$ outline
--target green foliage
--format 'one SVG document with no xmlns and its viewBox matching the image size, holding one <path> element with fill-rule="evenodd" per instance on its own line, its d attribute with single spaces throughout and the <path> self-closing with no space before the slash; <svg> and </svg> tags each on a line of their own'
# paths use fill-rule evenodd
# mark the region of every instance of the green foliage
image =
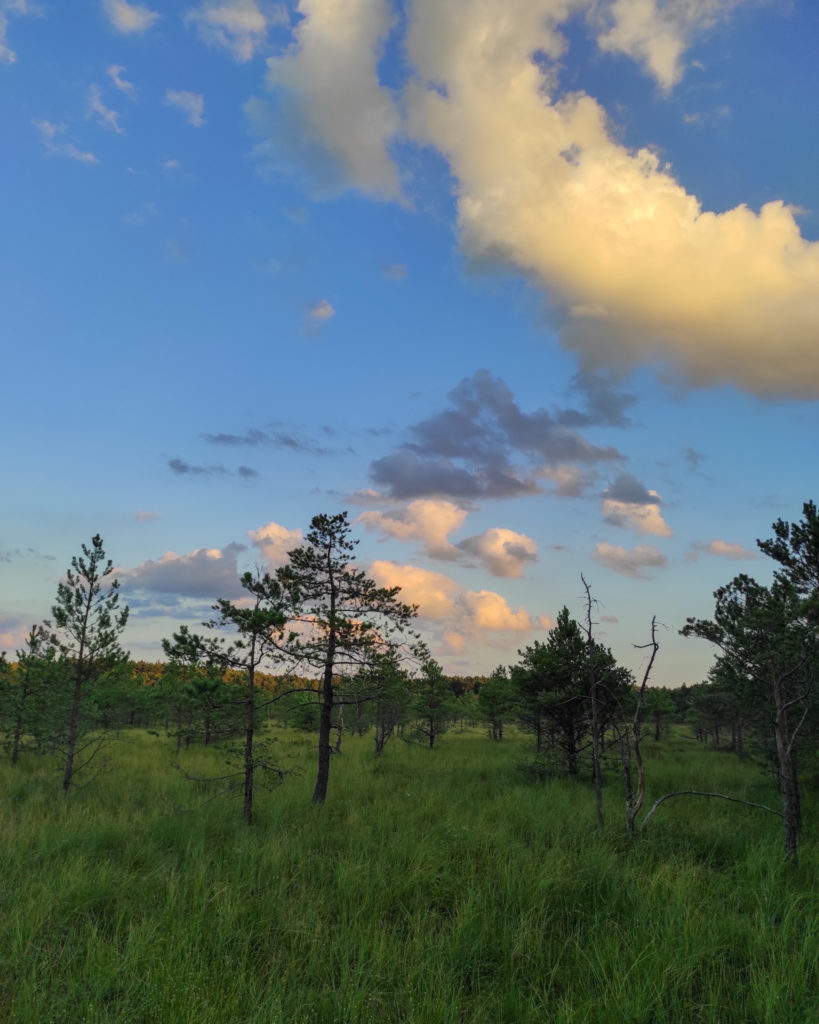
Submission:
<svg viewBox="0 0 819 1024">
<path fill-rule="evenodd" d="M 480 687 L 478 695 L 478 706 L 481 713 L 488 721 L 492 738 L 496 740 L 502 740 L 504 725 L 513 714 L 515 706 L 515 693 L 509 673 L 506 667 L 500 665 Z"/>
<path fill-rule="evenodd" d="M 45 762 L 27 753 L 17 768 L 0 764 L 0 874 L 2 878 L 0 1021 L 102 1024 L 453 1024 L 578 1024 L 804 1024 L 815 1019 L 819 981 L 819 846 L 811 829 L 798 867 L 782 864 L 776 819 L 718 801 L 669 801 L 640 841 L 628 840 L 618 824 L 594 830 L 592 789 L 567 778 L 533 788 L 520 783 L 513 770 L 523 742 L 511 729 L 503 743 L 492 743 L 481 733 L 451 734 L 434 759 L 415 744 L 394 744 L 374 763 L 369 738 L 347 738 L 333 800 L 320 816 L 309 812 L 313 742 L 290 730 L 279 730 L 277 744 L 295 769 L 284 788 L 258 794 L 258 828 L 239 829 L 230 801 L 218 798 L 191 808 L 188 784 L 168 768 L 167 740 L 135 732 L 113 748 L 114 760 L 104 780 L 76 792 L 70 803 L 54 801 Z M 767 800 L 770 787 L 751 765 L 673 732 L 660 747 L 647 740 L 651 800 L 679 783 Z M 191 775 L 215 774 L 222 762 L 218 751 L 199 746 L 181 754 Z"/>
<path fill-rule="evenodd" d="M 413 709 L 416 720 L 414 726 L 415 733 L 425 741 L 430 750 L 433 749 L 439 736 L 446 732 L 450 724 L 458 716 L 458 698 L 454 695 L 448 679 L 444 676 L 441 666 L 431 658 L 425 662 L 417 679 L 414 684 L 416 694 Z"/>
<path fill-rule="evenodd" d="M 355 567 L 354 552 L 357 541 L 351 540 L 348 514 L 344 512 L 334 516 L 320 515 L 313 518 L 304 545 L 290 552 L 287 565 L 277 570 L 277 579 L 290 602 L 290 621 L 295 628 L 286 642 L 289 655 L 320 673 L 318 761 L 313 803 L 325 803 L 329 780 L 331 748 L 330 741 L 339 679 L 371 670 L 385 659 L 397 658 L 402 650 L 417 645 L 417 637 L 408 627 L 417 610 L 398 601 L 399 588 L 382 588 Z"/>
<path fill-rule="evenodd" d="M 592 669 L 597 680 L 599 707 L 599 724 L 601 729 L 619 713 L 621 703 L 633 682 L 630 672 L 617 665 L 609 649 L 594 641 L 590 645 L 581 628 L 564 606 L 545 644 L 538 641 L 521 651 L 521 662 L 511 670 L 512 687 L 516 696 L 516 713 L 521 724 L 536 735 L 536 754 L 543 755 L 549 750 L 557 764 L 571 776 L 580 774 L 581 755 L 590 743 L 592 717 L 590 695 Z"/>
<path fill-rule="evenodd" d="M 128 607 L 119 605 L 119 581 L 108 579 L 113 571 L 113 562 L 106 558 L 102 539 L 98 533 L 92 538 L 91 545 L 82 544 L 82 556 L 74 556 L 65 578 L 58 585 L 56 601 L 52 609 L 54 631 L 50 633 L 49 642 L 54 645 L 69 671 L 72 687 L 70 706 L 66 719 L 55 724 L 58 734 L 64 730 L 64 755 L 63 788 L 66 795 L 72 786 L 76 772 L 90 763 L 99 753 L 99 743 L 93 738 L 80 746 L 81 738 L 88 735 L 97 725 L 92 712 L 93 687 L 103 678 L 118 670 L 128 658 L 119 645 L 119 638 L 128 620 Z M 44 625 L 51 631 L 52 622 L 46 621 Z M 78 752 L 83 756 L 76 762 Z"/>
</svg>

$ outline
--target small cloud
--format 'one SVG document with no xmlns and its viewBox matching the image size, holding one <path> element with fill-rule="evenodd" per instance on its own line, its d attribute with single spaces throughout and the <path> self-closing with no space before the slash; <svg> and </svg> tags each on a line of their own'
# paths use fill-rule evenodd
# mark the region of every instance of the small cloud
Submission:
<svg viewBox="0 0 819 1024">
<path fill-rule="evenodd" d="M 165 95 L 165 104 L 177 108 L 184 114 L 188 123 L 195 127 L 200 127 L 206 123 L 203 116 L 204 110 L 204 95 L 188 91 L 167 89 Z"/>
<path fill-rule="evenodd" d="M 315 322 L 323 322 L 328 320 L 335 315 L 335 309 L 327 299 L 320 299 L 311 306 L 308 312 L 309 318 Z"/>
<path fill-rule="evenodd" d="M 667 537 L 672 535 L 670 527 L 666 524 L 660 511 L 662 500 L 656 491 L 648 489 L 630 473 L 621 473 L 603 493 L 602 511 L 604 520 L 611 525 L 623 528 L 630 528 L 638 532 Z"/>
<path fill-rule="evenodd" d="M 222 465 L 204 466 L 191 464 L 177 457 L 168 460 L 168 465 L 174 474 L 179 475 L 222 475 L 228 472 Z"/>
<path fill-rule="evenodd" d="M 79 150 L 73 143 L 61 140 L 61 136 L 66 132 L 66 126 L 41 119 L 32 122 L 40 133 L 41 140 L 48 151 L 84 163 L 93 164 L 98 162 L 97 157 L 91 152 Z"/>
<path fill-rule="evenodd" d="M 244 434 L 238 435 L 226 433 L 208 434 L 205 435 L 205 440 L 210 443 L 231 446 L 256 446 L 269 441 L 268 435 L 263 431 L 256 429 L 248 429 Z"/>
<path fill-rule="evenodd" d="M 160 18 L 160 14 L 149 9 L 146 5 L 129 3 L 125 0 L 103 0 L 102 5 L 112 27 L 117 31 L 124 34 L 141 34 L 145 32 Z"/>
<path fill-rule="evenodd" d="M 406 279 L 407 275 L 407 266 L 401 262 L 387 265 L 381 267 L 382 276 L 391 281 L 396 282 Z"/>
<path fill-rule="evenodd" d="M 115 87 L 126 95 L 132 100 L 136 100 L 136 88 L 134 84 L 122 77 L 122 73 L 126 70 L 124 66 L 116 65 L 111 65 L 105 70 Z"/>
<path fill-rule="evenodd" d="M 729 559 L 754 559 L 758 557 L 757 552 L 748 549 L 738 543 L 726 542 L 718 538 L 708 543 L 700 542 L 695 542 L 685 554 L 686 561 L 695 561 L 703 554 Z"/>
<path fill-rule="evenodd" d="M 32 559 L 48 561 L 56 561 L 55 556 L 51 555 L 42 554 L 31 546 L 24 549 L 18 548 L 5 550 L 0 546 L 0 562 L 7 563 L 18 560 L 25 559 Z"/>
<path fill-rule="evenodd" d="M 234 475 L 234 471 L 227 468 L 220 464 L 202 465 L 191 464 L 175 456 L 166 463 L 173 473 L 179 476 L 191 475 L 196 476 L 221 476 Z M 251 467 L 244 465 L 239 465 L 235 471 L 235 475 L 244 479 L 250 479 L 258 477 L 258 471 Z"/>
<path fill-rule="evenodd" d="M 651 567 L 663 567 L 667 565 L 667 558 L 655 547 L 648 545 L 635 547 L 629 551 L 625 547 L 603 543 L 597 543 L 594 553 L 595 559 L 601 564 L 624 576 L 640 579 L 650 579 L 642 570 Z"/>
<path fill-rule="evenodd" d="M 138 522 L 146 522 L 158 518 L 158 513 L 150 510 L 139 510 L 135 517 Z"/>
<path fill-rule="evenodd" d="M 522 577 L 526 564 L 538 561 L 538 545 L 532 538 L 505 528 L 490 528 L 481 534 L 464 539 L 456 545 L 460 550 L 477 556 L 492 575 L 499 577 Z"/>
<path fill-rule="evenodd" d="M 684 451 L 684 458 L 689 469 L 693 472 L 697 472 L 702 462 L 705 460 L 706 456 L 696 450 L 692 446 L 687 446 Z"/>
<path fill-rule="evenodd" d="M 162 165 L 162 169 L 168 171 L 181 170 L 181 164 L 179 160 L 175 158 L 170 158 L 163 161 Z"/>
<path fill-rule="evenodd" d="M 239 582 L 238 555 L 247 549 L 244 544 L 230 543 L 223 549 L 210 549 L 200 548 L 182 556 L 169 551 L 156 560 L 148 560 L 133 569 L 117 569 L 117 576 L 124 590 L 140 590 L 198 598 L 240 597 L 243 592 Z"/>
<path fill-rule="evenodd" d="M 601 622 L 610 623 L 619 623 L 619 618 L 615 615 L 609 614 L 601 615 Z"/>
</svg>

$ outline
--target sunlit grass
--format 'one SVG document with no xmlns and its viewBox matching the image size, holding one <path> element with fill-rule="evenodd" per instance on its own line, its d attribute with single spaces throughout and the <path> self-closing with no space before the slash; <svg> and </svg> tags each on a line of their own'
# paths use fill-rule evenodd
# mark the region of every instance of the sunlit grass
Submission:
<svg viewBox="0 0 819 1024">
<path fill-rule="evenodd" d="M 434 752 L 395 740 L 375 762 L 370 738 L 345 738 L 344 753 L 334 760 L 327 805 L 311 806 L 314 738 L 289 731 L 277 733 L 281 760 L 293 770 L 281 787 L 260 791 L 255 826 L 243 824 L 239 795 L 214 797 L 173 770 L 169 741 L 135 732 L 113 748 L 110 771 L 65 801 L 48 762 L 33 759 L 0 769 L 2 842 L 0 928 L 0 1019 L 18 1024 L 157 1021 L 166 1024 L 341 1022 L 575 1022 L 680 1023 L 819 1021 L 819 938 L 815 831 L 807 831 L 798 868 L 782 864 L 779 819 L 735 805 L 688 797 L 668 802 L 638 839 L 625 836 L 620 781 L 609 778 L 606 828 L 596 829 L 592 794 L 588 785 L 561 779 L 531 786 L 514 770 L 529 740 L 513 737 L 495 744 L 478 733 L 448 734 Z M 775 804 L 776 796 L 754 766 L 677 736 L 650 747 L 650 800 L 671 788 L 713 788 Z M 218 752 L 192 747 L 183 763 L 192 774 L 220 773 L 225 764 Z"/>
</svg>

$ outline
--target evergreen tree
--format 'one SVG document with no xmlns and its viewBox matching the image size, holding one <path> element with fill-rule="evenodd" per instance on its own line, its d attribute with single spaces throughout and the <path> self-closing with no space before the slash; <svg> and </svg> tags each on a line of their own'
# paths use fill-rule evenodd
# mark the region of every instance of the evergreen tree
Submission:
<svg viewBox="0 0 819 1024">
<path fill-rule="evenodd" d="M 320 703 L 317 774 L 313 795 L 313 803 L 324 804 L 329 781 L 334 707 L 344 699 L 336 695 L 336 680 L 343 674 L 354 675 L 398 648 L 416 610 L 398 601 L 399 588 L 381 588 L 354 566 L 354 550 L 357 542 L 351 539 L 347 512 L 331 516 L 321 514 L 313 518 L 304 545 L 290 552 L 288 564 L 277 571 L 277 578 L 289 595 L 297 631 L 289 643 L 291 654 L 320 673 Z"/>
<path fill-rule="evenodd" d="M 107 579 L 113 571 L 113 563 L 106 559 L 102 538 L 97 533 L 89 545 L 82 544 L 82 556 L 74 556 L 65 578 L 58 586 L 56 602 L 52 609 L 53 623 L 46 621 L 51 640 L 69 667 L 72 688 L 69 714 L 65 730 L 65 758 L 62 789 L 68 794 L 79 766 L 75 764 L 79 740 L 85 724 L 83 710 L 87 707 L 93 686 L 102 676 L 128 657 L 119 646 L 119 638 L 128 619 L 128 606 L 119 606 L 118 581 Z"/>
</svg>

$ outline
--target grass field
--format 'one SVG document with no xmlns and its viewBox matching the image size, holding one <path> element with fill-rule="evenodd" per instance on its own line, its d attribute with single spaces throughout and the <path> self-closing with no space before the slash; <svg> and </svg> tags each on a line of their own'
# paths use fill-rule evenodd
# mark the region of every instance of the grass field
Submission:
<svg viewBox="0 0 819 1024">
<path fill-rule="evenodd" d="M 136 731 L 113 746 L 110 770 L 64 801 L 54 765 L 34 756 L 0 770 L 0 1021 L 16 1024 L 303 1024 L 505 1022 L 617 1024 L 814 1024 L 819 1021 L 819 893 L 815 795 L 808 803 L 808 825 L 798 867 L 783 864 L 779 818 L 741 806 L 691 797 L 668 802 L 637 841 L 625 836 L 619 780 L 608 780 L 606 829 L 596 829 L 591 787 L 563 779 L 531 785 L 514 768 L 529 746 L 525 737 L 494 743 L 478 732 L 447 734 L 434 752 L 395 740 L 375 763 L 371 737 L 345 740 L 344 753 L 334 760 L 327 805 L 311 806 L 315 737 L 282 730 L 276 734 L 281 758 L 293 769 L 281 787 L 260 793 L 256 824 L 242 823 L 240 793 L 212 798 L 171 768 L 172 741 Z M 752 764 L 704 749 L 681 733 L 650 747 L 649 797 L 689 785 L 777 804 L 770 784 Z M 225 770 L 219 752 L 194 748 L 184 758 L 192 774 Z"/>
</svg>

